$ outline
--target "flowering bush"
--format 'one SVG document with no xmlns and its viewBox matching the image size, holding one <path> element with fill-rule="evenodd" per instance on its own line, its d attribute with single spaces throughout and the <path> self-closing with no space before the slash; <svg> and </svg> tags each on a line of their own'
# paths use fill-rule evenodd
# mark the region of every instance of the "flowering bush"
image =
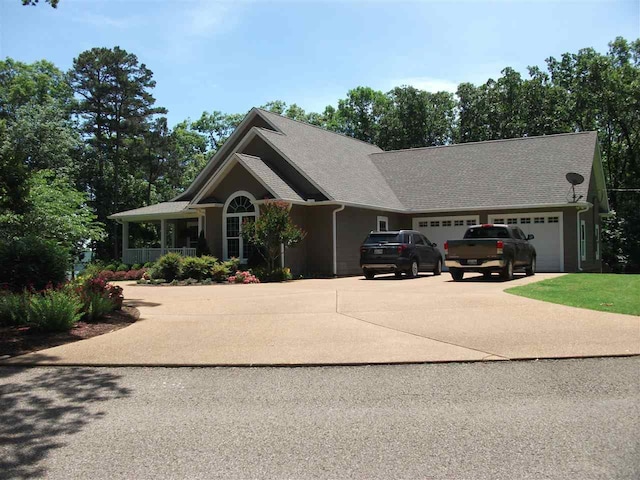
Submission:
<svg viewBox="0 0 640 480">
<path fill-rule="evenodd" d="M 105 278 L 100 277 L 86 279 L 76 290 L 83 305 L 83 315 L 87 321 L 95 321 L 106 314 L 117 309 L 121 309 L 123 301 L 123 289 L 115 285 L 109 284 Z"/>
<path fill-rule="evenodd" d="M 231 283 L 241 284 L 260 283 L 259 279 L 248 271 L 237 271 L 236 274 L 228 277 L 228 282 Z"/>
</svg>

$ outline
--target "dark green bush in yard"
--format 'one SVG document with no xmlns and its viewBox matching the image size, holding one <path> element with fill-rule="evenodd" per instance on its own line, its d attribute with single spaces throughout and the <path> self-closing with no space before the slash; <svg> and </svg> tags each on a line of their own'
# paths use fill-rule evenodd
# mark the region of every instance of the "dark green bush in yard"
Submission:
<svg viewBox="0 0 640 480">
<path fill-rule="evenodd" d="M 51 289 L 36 293 L 23 292 L 15 293 L 6 291 L 0 294 L 0 326 L 31 326 L 50 331 L 60 331 L 69 330 L 82 317 L 82 303 L 79 297 L 72 289 L 67 287 L 59 290 Z"/>
<path fill-rule="evenodd" d="M 0 291 L 0 326 L 13 326 L 28 325 L 30 318 L 30 294 L 26 292 L 15 293 L 6 290 L 4 291 Z"/>
<path fill-rule="evenodd" d="M 82 303 L 76 294 L 71 291 L 50 289 L 40 294 L 35 294 L 31 296 L 30 303 L 30 323 L 44 330 L 53 331 L 65 331 L 70 329 L 79 321 L 82 316 Z"/>
<path fill-rule="evenodd" d="M 212 274 L 212 269 L 215 264 L 217 259 L 211 256 L 202 256 L 200 257 L 187 257 L 183 259 L 182 264 L 181 278 L 186 279 L 190 278 L 200 280 L 207 278 L 211 278 Z"/>
<path fill-rule="evenodd" d="M 62 247 L 53 242 L 35 237 L 26 237 L 16 240 L 0 241 L 0 286 L 5 285 L 5 287 L 15 292 L 20 292 L 26 289 L 42 290 L 49 284 L 57 285 L 65 282 L 70 260 L 68 252 Z"/>
<path fill-rule="evenodd" d="M 177 253 L 169 253 L 161 257 L 160 257 L 152 268 L 151 273 L 152 278 L 163 278 L 170 282 L 181 276 L 183 257 Z"/>
</svg>

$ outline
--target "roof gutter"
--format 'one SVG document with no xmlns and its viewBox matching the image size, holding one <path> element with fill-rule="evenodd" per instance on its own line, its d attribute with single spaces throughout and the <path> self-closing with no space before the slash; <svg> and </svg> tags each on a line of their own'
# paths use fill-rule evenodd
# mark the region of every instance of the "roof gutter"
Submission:
<svg viewBox="0 0 640 480">
<path fill-rule="evenodd" d="M 340 207 L 332 211 L 333 217 L 333 275 L 337 277 L 337 213 L 345 209 L 345 205 L 341 205 Z"/>
</svg>

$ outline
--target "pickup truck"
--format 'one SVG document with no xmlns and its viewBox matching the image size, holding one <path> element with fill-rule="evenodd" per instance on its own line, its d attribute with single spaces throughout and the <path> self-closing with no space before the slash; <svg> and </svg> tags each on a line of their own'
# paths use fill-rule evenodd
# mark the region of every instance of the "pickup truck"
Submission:
<svg viewBox="0 0 640 480">
<path fill-rule="evenodd" d="M 445 263 L 454 281 L 462 281 L 465 272 L 481 272 L 485 277 L 489 277 L 493 272 L 499 272 L 503 280 L 511 280 L 515 269 L 523 269 L 527 276 L 534 275 L 536 267 L 536 250 L 529 242 L 534 236 L 524 234 L 521 229 L 513 225 L 491 224 L 483 224 L 469 227 L 462 240 L 449 240 L 444 244 L 445 256 Z"/>
</svg>

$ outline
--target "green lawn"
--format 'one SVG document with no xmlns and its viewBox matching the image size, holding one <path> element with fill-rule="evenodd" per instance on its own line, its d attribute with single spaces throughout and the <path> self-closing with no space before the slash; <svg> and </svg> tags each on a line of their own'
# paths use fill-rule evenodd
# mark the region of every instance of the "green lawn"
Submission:
<svg viewBox="0 0 640 480">
<path fill-rule="evenodd" d="M 507 289 L 506 292 L 516 295 L 565 305 L 603 311 L 636 315 L 640 316 L 640 275 L 590 274 L 572 274 L 550 279 L 527 285 Z"/>
</svg>

